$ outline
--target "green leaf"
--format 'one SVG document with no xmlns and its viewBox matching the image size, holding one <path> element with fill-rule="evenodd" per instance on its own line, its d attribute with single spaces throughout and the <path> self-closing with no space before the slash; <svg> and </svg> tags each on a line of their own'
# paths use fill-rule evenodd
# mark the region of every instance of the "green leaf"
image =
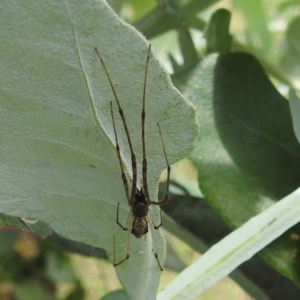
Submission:
<svg viewBox="0 0 300 300">
<path fill-rule="evenodd" d="M 149 39 L 157 36 L 169 31 L 174 30 L 179 30 L 184 27 L 186 28 L 191 26 L 196 27 L 204 28 L 204 21 L 199 20 L 195 17 L 197 14 L 211 6 L 219 0 L 204 0 L 200 1 L 196 0 L 186 1 L 180 1 L 170 6 L 168 2 L 173 2 L 168 0 L 163 2 L 167 2 L 164 5 L 157 7 L 140 20 L 133 25 Z"/>
<path fill-rule="evenodd" d="M 214 55 L 208 57 L 196 68 L 180 79 L 175 79 L 182 82 L 181 88 L 185 87 L 184 94 L 196 105 L 201 132 L 198 144 L 191 157 L 198 168 L 200 188 L 208 202 L 229 225 L 236 228 L 286 195 L 295 190 L 299 185 L 300 171 L 300 148 L 293 131 L 291 117 L 287 101 L 275 89 L 254 57 L 244 53 L 232 53 L 218 56 Z M 298 236 L 299 225 L 292 229 L 263 251 L 264 257 L 281 273 L 299 283 L 299 277 L 294 270 L 296 262 L 294 256 L 299 249 L 298 240 L 292 237 Z"/>
<path fill-rule="evenodd" d="M 297 96 L 295 90 L 291 89 L 290 90 L 290 94 L 289 92 L 290 100 L 289 102 L 290 106 L 291 113 L 293 120 L 293 125 L 294 131 L 299 143 L 300 143 L 300 100 Z"/>
<path fill-rule="evenodd" d="M 228 10 L 222 9 L 218 9 L 212 16 L 205 30 L 204 35 L 207 41 L 207 54 L 216 52 L 221 53 L 227 53 L 230 49 L 232 38 L 229 32 L 229 28 L 231 15 Z"/>
<path fill-rule="evenodd" d="M 264 1 L 258 0 L 247 1 L 239 0 L 234 0 L 233 3 L 236 9 L 240 10 L 246 19 L 248 31 L 247 30 L 248 39 L 248 43 L 254 45 L 254 47 L 259 49 L 265 53 L 270 53 L 271 36 L 268 27 L 267 19 L 268 20 L 264 6 L 265 5 Z"/>
<path fill-rule="evenodd" d="M 300 42 L 299 38 L 300 32 L 300 17 L 295 17 L 290 23 L 288 28 L 286 32 L 285 49 L 285 50 L 280 63 L 287 72 L 297 77 L 300 71 L 300 62 L 299 64 L 300 56 Z"/>
<path fill-rule="evenodd" d="M 107 294 L 103 297 L 102 296 L 101 300 L 130 300 L 130 299 L 124 290 L 116 290 Z"/>
<path fill-rule="evenodd" d="M 76 281 L 76 277 L 70 261 L 70 257 L 65 253 L 60 252 L 55 249 L 48 249 L 45 255 L 45 269 L 47 273 L 47 277 L 53 282 L 58 283 L 71 283 Z"/>
<path fill-rule="evenodd" d="M 30 234 L 31 233 L 38 236 L 42 238 L 46 238 L 48 235 L 52 233 L 52 231 L 50 227 L 46 224 L 40 221 L 36 220 L 29 220 L 31 219 L 13 217 L 8 215 L 0 214 L 0 231 L 14 231 L 25 232 Z"/>
<path fill-rule="evenodd" d="M 17 287 L 13 294 L 14 298 L 22 300 L 28 300 L 33 299 L 42 300 L 40 299 L 47 300 L 55 300 L 55 296 L 49 291 L 49 288 L 43 286 L 37 282 L 33 281 L 30 281 L 18 286 Z"/>
<path fill-rule="evenodd" d="M 46 222 L 52 229 L 62 236 L 94 246 L 106 249 L 111 259 L 113 258 L 113 240 L 116 235 L 116 256 L 118 261 L 126 255 L 127 235 L 115 223 L 117 203 L 120 203 L 120 221 L 125 225 L 129 211 L 114 145 L 114 137 L 109 103 L 113 101 L 121 153 L 128 179 L 132 178 L 130 155 L 124 129 L 116 109 L 115 100 L 104 71 L 95 52 L 97 46 L 105 63 L 123 108 L 134 149 L 137 155 L 138 183 L 141 183 L 141 112 L 144 77 L 148 45 L 145 39 L 130 26 L 119 20 L 104 1 L 56 1 L 47 2 L 34 2 L 29 5 L 23 1 L 2 1 L 0 5 L 1 12 L 0 59 L 1 66 L 0 75 L 0 118 L 1 154 L 0 211 L 5 214 Z M 146 145 L 148 164 L 148 183 L 151 199 L 156 201 L 159 175 L 166 166 L 157 125 L 160 124 L 169 161 L 173 163 L 187 155 L 193 147 L 197 130 L 194 110 L 172 85 L 168 76 L 151 54 L 149 66 L 146 100 Z M 131 238 L 131 258 L 116 268 L 119 277 L 131 298 L 148 299 L 154 298 L 160 272 L 152 252 L 151 234 L 139 239 Z M 160 262 L 164 262 L 165 245 L 160 232 L 155 230 L 155 240 Z M 156 223 L 159 217 L 157 207 L 150 208 Z"/>
<path fill-rule="evenodd" d="M 256 216 L 212 247 L 199 259 L 194 264 L 187 268 L 168 285 L 158 296 L 157 300 L 180 299 L 194 299 L 229 274 L 242 263 L 249 259 L 260 250 L 283 233 L 292 226 L 300 221 L 300 189 L 299 189 Z"/>
<path fill-rule="evenodd" d="M 191 34 L 187 28 L 183 28 L 178 31 L 179 38 L 179 42 L 184 62 L 184 67 L 192 65 L 198 58 L 197 53 Z M 175 70 L 173 71 L 177 71 L 179 70 Z"/>
</svg>

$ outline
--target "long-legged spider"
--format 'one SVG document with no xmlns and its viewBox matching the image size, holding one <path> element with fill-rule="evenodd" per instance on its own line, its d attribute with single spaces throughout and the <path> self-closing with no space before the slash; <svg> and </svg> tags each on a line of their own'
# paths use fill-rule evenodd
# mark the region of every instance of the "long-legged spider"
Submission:
<svg viewBox="0 0 300 300">
<path fill-rule="evenodd" d="M 160 206 L 167 203 L 171 168 L 168 161 L 161 131 L 159 124 L 157 124 L 167 168 L 167 182 L 164 199 L 160 201 L 152 201 L 149 196 L 147 178 L 147 162 L 145 144 L 145 120 L 146 116 L 145 109 L 145 102 L 148 68 L 149 61 L 151 50 L 151 45 L 149 45 L 148 53 L 146 63 L 143 88 L 141 122 L 142 120 L 142 150 L 143 154 L 142 167 L 142 186 L 140 189 L 137 184 L 137 174 L 136 159 L 124 114 L 114 87 L 104 62 L 96 47 L 95 50 L 103 67 L 112 90 L 126 134 L 131 155 L 132 175 L 132 182 L 131 193 L 129 194 L 128 184 L 123 165 L 120 152 L 114 117 L 112 102 L 110 104 L 111 114 L 115 138 L 116 150 L 121 171 L 121 175 L 128 203 L 131 208 L 125 227 L 119 221 L 119 204 L 118 202 L 117 210 L 116 223 L 125 231 L 129 230 L 128 237 L 127 252 L 125 258 L 118 262 L 115 259 L 115 237 L 114 240 L 114 265 L 115 267 L 121 264 L 130 257 L 130 231 L 138 239 L 148 232 L 148 222 L 150 225 L 150 231 L 152 238 L 152 249 L 156 260 L 160 269 L 164 270 L 159 260 L 155 244 L 153 229 L 159 229 L 162 224 L 160 210 L 160 223 L 156 225 L 149 211 L 149 205 L 155 205 Z"/>
</svg>

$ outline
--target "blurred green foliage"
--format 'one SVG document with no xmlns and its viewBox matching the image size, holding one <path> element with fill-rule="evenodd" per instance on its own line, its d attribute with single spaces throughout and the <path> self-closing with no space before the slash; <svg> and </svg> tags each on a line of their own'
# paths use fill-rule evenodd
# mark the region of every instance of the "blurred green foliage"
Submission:
<svg viewBox="0 0 300 300">
<path fill-rule="evenodd" d="M 275 80 L 277 89 L 285 96 L 290 87 L 300 87 L 300 0 L 266 0 L 244 1 L 240 0 L 228 1 L 206 0 L 144 0 L 112 0 L 108 2 L 120 17 L 131 24 L 152 42 L 156 54 L 171 72 L 176 74 L 174 81 L 178 88 L 184 90 L 193 74 L 193 68 L 210 53 L 228 53 L 236 50 L 251 53 L 260 62 L 266 72 Z M 96 253 L 90 248 L 84 250 L 78 245 L 70 245 L 63 239 L 57 239 L 53 242 L 44 242 L 37 237 L 44 237 L 51 232 L 47 227 L 41 226 L 43 233 L 37 232 L 33 228 L 23 227 L 21 220 L 8 220 L 9 225 L 2 223 L 0 237 L 0 298 L 21 300 L 34 299 L 57 299 L 57 285 L 63 282 L 69 283 L 72 287 L 64 299 L 85 299 L 87 292 L 82 287 L 80 280 L 75 273 L 65 249 L 90 256 L 106 258 L 105 254 L 100 250 Z M 244 221 L 242 213 L 235 218 L 226 212 L 227 207 L 213 201 L 219 200 L 217 190 L 212 191 L 210 186 L 205 186 L 208 195 L 214 199 L 210 203 L 233 228 Z M 284 109 L 279 105 L 273 112 L 279 129 L 286 120 L 287 106 L 283 103 Z M 247 56 L 245 66 L 250 69 L 253 64 L 257 67 L 255 86 L 259 86 L 260 79 L 266 80 L 257 62 Z M 295 272 L 290 266 L 288 272 L 286 265 L 277 262 L 283 273 L 299 283 L 299 272 Z M 245 110 L 250 111 L 257 109 L 267 115 L 269 105 L 262 110 L 258 109 L 259 103 L 250 103 L 249 91 L 246 91 L 249 107 Z M 221 62 L 225 64 L 231 59 L 236 71 L 245 62 L 233 55 Z M 269 99 L 275 92 L 267 82 L 268 90 L 264 89 L 255 92 Z M 268 184 L 272 167 L 259 174 L 263 177 L 259 184 L 264 181 Z M 250 161 L 237 156 L 236 160 L 241 159 L 243 168 L 255 164 L 255 156 Z M 245 92 L 246 82 L 239 82 L 240 98 Z M 228 88 L 230 81 L 219 89 L 225 93 L 235 93 Z M 236 118 L 241 117 L 245 121 L 239 110 L 231 103 Z M 12 228 L 22 231 L 25 229 L 35 234 L 21 234 Z M 242 69 L 239 73 L 233 74 L 234 80 L 241 78 Z M 292 182 L 293 174 L 287 177 L 293 188 L 296 183 Z M 298 241 L 296 247 L 293 243 L 293 251 L 299 251 Z M 275 99 L 282 101 L 282 97 L 277 93 Z M 280 170 L 284 172 L 285 160 L 281 157 L 284 162 Z M 256 208 L 251 207 L 248 211 L 250 215 Z M 254 190 L 255 183 L 251 182 L 250 189 Z M 237 144 L 235 140 L 229 147 L 232 147 Z M 283 188 L 287 186 L 282 178 Z M 232 102 L 237 100 L 231 95 Z M 207 175 L 206 184 L 210 184 Z M 275 246 L 272 251 L 279 251 Z M 269 158 L 266 151 L 265 160 Z M 270 191 L 265 189 L 263 195 Z M 245 207 L 251 204 L 244 202 Z M 208 107 L 204 105 L 200 111 Z M 286 189 L 280 197 L 290 189 Z M 295 161 L 300 159 L 295 155 Z M 281 145 L 288 145 L 281 141 Z M 248 151 L 244 148 L 243 154 Z M 256 174 L 255 181 L 259 178 Z M 289 133 L 292 134 L 291 127 Z"/>
</svg>

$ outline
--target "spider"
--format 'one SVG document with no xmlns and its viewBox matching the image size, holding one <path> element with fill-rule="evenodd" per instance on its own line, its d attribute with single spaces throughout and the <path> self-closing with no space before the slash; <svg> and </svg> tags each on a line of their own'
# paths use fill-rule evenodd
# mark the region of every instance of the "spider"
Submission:
<svg viewBox="0 0 300 300">
<path fill-rule="evenodd" d="M 159 260 L 155 244 L 154 237 L 153 228 L 157 230 L 162 226 L 161 209 L 160 211 L 160 223 L 156 225 L 149 211 L 149 205 L 155 205 L 160 206 L 167 203 L 168 199 L 171 168 L 168 161 L 164 143 L 159 123 L 157 123 L 159 133 L 163 151 L 167 167 L 167 181 L 165 193 L 163 200 L 159 201 L 152 201 L 149 196 L 147 178 L 147 161 L 146 154 L 145 131 L 145 120 L 146 116 L 145 107 L 146 90 L 148 70 L 149 61 L 151 50 L 151 45 L 149 45 L 144 77 L 143 93 L 142 98 L 141 126 L 142 146 L 142 188 L 138 187 L 137 182 L 137 172 L 136 159 L 126 121 L 120 102 L 104 62 L 99 53 L 97 47 L 95 50 L 99 58 L 105 72 L 118 107 L 119 112 L 125 131 L 131 155 L 132 181 L 131 192 L 129 193 L 128 183 L 121 158 L 120 149 L 118 141 L 112 103 L 110 101 L 110 108 L 114 132 L 115 138 L 115 146 L 121 172 L 122 179 L 128 204 L 131 209 L 128 216 L 126 226 L 123 226 L 119 221 L 119 202 L 117 208 L 116 222 L 124 231 L 128 231 L 128 239 L 127 250 L 125 258 L 116 263 L 115 254 L 115 236 L 114 239 L 114 267 L 118 266 L 130 258 L 130 231 L 136 238 L 140 238 L 148 232 L 148 223 L 150 226 L 150 231 L 152 239 L 152 250 L 158 265 L 162 272 L 163 268 Z"/>
</svg>

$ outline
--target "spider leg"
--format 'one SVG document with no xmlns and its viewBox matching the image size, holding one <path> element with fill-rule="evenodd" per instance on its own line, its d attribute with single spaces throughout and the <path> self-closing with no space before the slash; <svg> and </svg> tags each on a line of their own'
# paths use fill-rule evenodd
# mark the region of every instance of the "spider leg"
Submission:
<svg viewBox="0 0 300 300">
<path fill-rule="evenodd" d="M 170 176 L 171 168 L 168 161 L 167 157 L 164 143 L 160 127 L 158 123 L 157 124 L 161 140 L 162 145 L 165 158 L 167 166 L 167 180 L 165 194 L 164 199 L 160 201 L 150 201 L 151 204 L 155 205 L 159 205 L 159 206 L 164 204 L 168 202 L 169 192 Z M 160 225 L 161 227 L 161 224 Z"/>
<path fill-rule="evenodd" d="M 142 123 L 142 150 L 143 154 L 142 169 L 142 177 L 144 193 L 146 197 L 145 198 L 147 204 L 149 205 L 150 203 L 150 199 L 148 190 L 147 177 L 147 161 L 146 157 L 145 140 L 145 116 L 146 118 L 145 107 L 146 89 L 147 81 L 148 69 L 149 61 L 151 50 L 151 43 L 149 46 L 147 58 L 144 79 L 143 96 L 142 115 L 141 113 Z"/>
<path fill-rule="evenodd" d="M 156 246 L 155 241 L 153 230 L 152 226 L 149 226 L 150 228 L 151 237 L 152 241 L 152 249 L 154 256 L 161 271 L 163 271 L 164 270 L 159 260 Z M 154 223 L 150 214 L 147 216 L 149 216 L 150 222 L 151 222 L 153 226 L 154 224 Z M 153 227 L 156 229 L 158 228 Z"/>
<path fill-rule="evenodd" d="M 159 229 L 162 225 L 162 214 L 161 209 L 159 209 L 160 211 L 160 222 L 157 226 L 153 219 L 152 215 L 151 215 L 150 211 L 148 212 L 149 216 L 149 218 L 155 230 Z"/>
<path fill-rule="evenodd" d="M 119 203 L 118 202 L 117 218 L 116 223 L 125 231 L 127 231 L 129 228 L 127 242 L 127 247 L 126 254 L 125 258 L 120 261 L 116 263 L 116 259 L 115 242 L 115 236 L 114 239 L 114 267 L 115 267 L 121 264 L 128 259 L 129 259 L 130 255 L 130 250 L 131 234 L 130 236 L 131 230 L 131 221 L 130 223 L 132 216 L 132 211 L 129 213 L 126 225 L 126 227 L 124 227 L 119 223 L 118 218 L 119 207 Z"/>
<path fill-rule="evenodd" d="M 113 126 L 115 137 L 116 150 L 120 167 L 121 171 L 121 175 L 124 187 L 127 200 L 129 205 L 131 204 L 131 199 L 129 196 L 128 188 L 128 184 L 126 176 L 124 171 L 124 167 L 122 162 L 120 153 L 120 149 L 117 136 L 115 124 L 113 111 L 112 102 L 110 102 L 111 113 L 113 124 Z M 118 203 L 118 207 L 119 209 L 119 205 Z"/>
<path fill-rule="evenodd" d="M 129 212 L 126 224 L 126 227 L 123 226 L 119 221 L 119 204 L 120 204 L 119 202 L 117 208 L 116 223 L 125 231 L 126 231 L 128 230 L 128 226 L 132 212 L 132 211 Z"/>
<path fill-rule="evenodd" d="M 113 94 L 118 106 L 119 113 L 121 117 L 125 131 L 129 146 L 131 155 L 132 169 L 132 184 L 131 195 L 129 199 L 128 197 L 129 206 L 130 204 L 131 208 L 134 203 L 135 193 L 136 195 L 137 178 L 136 157 L 133 148 L 129 133 L 124 115 L 123 111 L 122 109 L 117 95 L 111 79 L 104 63 L 99 53 L 97 48 L 95 46 L 95 50 L 98 56 L 103 67 L 107 77 L 112 90 Z"/>
<path fill-rule="evenodd" d="M 115 267 L 121 264 L 128 259 L 129 259 L 130 255 L 130 232 L 129 230 L 128 237 L 128 241 L 126 254 L 125 258 L 118 262 L 116 262 L 116 254 L 115 247 L 116 249 L 115 244 L 115 235 L 114 238 L 114 267 Z"/>
</svg>

